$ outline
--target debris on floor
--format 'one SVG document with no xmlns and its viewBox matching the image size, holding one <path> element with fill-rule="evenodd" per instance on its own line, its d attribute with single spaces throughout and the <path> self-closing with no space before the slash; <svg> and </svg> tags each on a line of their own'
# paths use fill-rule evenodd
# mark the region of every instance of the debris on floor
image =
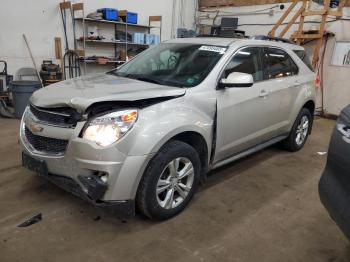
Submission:
<svg viewBox="0 0 350 262">
<path fill-rule="evenodd" d="M 93 220 L 96 221 L 98 221 L 102 218 L 100 216 L 96 216 Z"/>
<path fill-rule="evenodd" d="M 325 151 L 321 151 L 316 153 L 321 156 L 328 154 L 327 153 L 326 151 Z"/>
<path fill-rule="evenodd" d="M 9 118 L 15 118 L 14 113 L 14 109 L 11 107 L 7 106 L 7 105 L 4 100 L 0 98 L 0 117 Z"/>
<path fill-rule="evenodd" d="M 20 227 L 27 227 L 37 223 L 41 221 L 42 219 L 42 214 L 40 213 L 30 218 L 19 225 L 17 226 Z"/>
</svg>

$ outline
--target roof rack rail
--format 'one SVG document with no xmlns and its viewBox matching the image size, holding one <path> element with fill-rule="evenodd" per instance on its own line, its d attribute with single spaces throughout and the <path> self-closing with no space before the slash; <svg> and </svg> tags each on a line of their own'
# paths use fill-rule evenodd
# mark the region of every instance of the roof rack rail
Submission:
<svg viewBox="0 0 350 262">
<path fill-rule="evenodd" d="M 208 38 L 206 37 L 213 38 L 247 38 L 247 36 L 242 36 L 244 35 L 237 34 L 230 36 L 215 35 L 207 34 L 198 34 L 200 35 L 196 35 L 195 37 L 200 38 Z"/>
<path fill-rule="evenodd" d="M 257 36 L 253 36 L 249 39 L 258 40 L 263 40 L 276 41 L 285 43 L 294 44 L 296 44 L 293 41 L 285 38 L 276 37 L 272 37 L 265 35 L 255 35 Z"/>
</svg>

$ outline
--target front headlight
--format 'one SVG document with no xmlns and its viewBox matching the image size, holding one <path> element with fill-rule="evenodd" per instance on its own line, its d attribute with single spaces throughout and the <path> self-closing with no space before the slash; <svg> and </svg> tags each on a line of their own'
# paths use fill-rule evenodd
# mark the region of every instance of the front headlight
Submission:
<svg viewBox="0 0 350 262">
<path fill-rule="evenodd" d="M 138 115 L 138 111 L 135 109 L 126 110 L 113 112 L 96 118 L 87 123 L 87 127 L 83 134 L 83 138 L 92 141 L 101 146 L 107 146 L 117 141 L 127 133 L 133 126 L 137 119 Z"/>
</svg>

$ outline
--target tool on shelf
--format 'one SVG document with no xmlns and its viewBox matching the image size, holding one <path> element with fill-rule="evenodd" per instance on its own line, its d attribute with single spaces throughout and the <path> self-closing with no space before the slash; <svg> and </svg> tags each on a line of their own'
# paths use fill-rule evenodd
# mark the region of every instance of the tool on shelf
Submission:
<svg viewBox="0 0 350 262">
<path fill-rule="evenodd" d="M 69 1 L 65 2 L 62 2 L 59 4 L 60 8 L 62 22 L 64 31 L 65 43 L 65 49 L 66 51 L 69 50 L 69 45 L 67 33 L 67 8 L 71 13 L 71 2 Z"/>
<path fill-rule="evenodd" d="M 74 20 L 77 21 L 82 22 L 82 30 L 74 30 L 77 31 L 81 31 L 85 34 L 81 37 L 77 37 L 76 40 L 83 48 L 82 52 L 85 55 L 80 55 L 80 61 L 84 63 L 85 73 L 87 72 L 86 68 L 87 64 L 92 64 L 111 65 L 118 66 L 126 61 L 136 55 L 136 51 L 142 51 L 149 47 L 150 44 L 155 44 L 159 43 L 161 38 L 162 16 L 150 16 L 148 25 L 137 24 L 137 14 L 124 10 L 119 11 L 115 9 L 102 9 L 97 12 L 89 13 L 87 17 L 84 16 L 84 4 L 80 4 L 79 9 L 73 7 L 73 12 Z M 96 54 L 92 54 L 87 49 L 87 45 L 94 45 L 100 44 L 113 46 L 114 51 L 114 55 L 107 56 L 108 60 L 103 56 Z M 105 38 L 99 34 L 98 30 L 92 29 L 92 27 L 100 24 L 112 25 L 114 29 L 114 38 L 110 39 Z M 154 29 L 159 29 L 159 36 L 150 33 Z M 74 13 L 79 10 L 83 12 L 83 16 L 78 16 Z M 135 36 L 138 38 L 137 43 L 134 42 Z M 85 33 L 87 32 L 94 32 L 90 35 Z M 160 26 L 153 26 L 156 22 Z M 132 49 L 132 54 L 127 53 Z M 76 26 L 75 22 L 72 26 Z M 141 33 L 137 35 L 133 33 Z"/>
<path fill-rule="evenodd" d="M 35 59 L 34 58 L 32 54 L 32 52 L 27 39 L 25 35 L 26 34 L 23 34 L 23 38 L 24 40 L 29 53 L 34 67 L 36 71 L 38 78 L 42 86 L 43 86 L 43 84 L 42 80 L 40 76 L 40 74 L 36 65 Z"/>
<path fill-rule="evenodd" d="M 65 54 L 63 58 L 64 76 L 65 79 L 69 78 L 73 78 L 77 77 L 81 75 L 80 60 L 79 55 L 77 52 L 70 50 L 68 50 Z"/>
<path fill-rule="evenodd" d="M 61 38 L 59 37 L 55 37 L 55 57 L 58 61 L 59 59 L 61 70 L 62 76 L 62 80 L 64 78 L 63 75 L 63 64 L 62 51 Z"/>
<path fill-rule="evenodd" d="M 60 66 L 57 64 L 53 64 L 52 60 L 44 60 L 41 66 L 40 76 L 43 81 L 44 86 L 46 86 L 50 84 L 58 82 L 62 80 L 62 72 Z"/>
<path fill-rule="evenodd" d="M 85 16 L 84 7 L 84 3 L 75 3 L 73 4 L 72 5 L 71 11 L 72 13 L 73 24 L 74 42 L 74 46 L 75 50 L 74 50 L 78 56 L 83 56 L 85 57 L 85 48 L 86 50 L 85 40 L 83 43 L 83 49 L 78 49 L 77 39 L 76 34 L 76 21 L 78 21 L 79 17 L 76 17 L 80 15 L 83 19 Z M 84 40 L 86 38 L 85 31 L 85 22 L 84 20 L 82 21 L 83 27 L 83 36 Z M 86 67 L 86 63 L 84 62 L 84 73 L 88 72 L 87 71 Z M 84 59 L 85 62 L 85 58 Z"/>
<path fill-rule="evenodd" d="M 152 28 L 156 28 L 157 27 L 153 27 L 152 24 L 156 22 L 157 23 L 159 24 L 159 39 L 161 43 L 162 29 L 162 16 L 149 16 L 149 28 L 150 26 L 149 33 L 150 33 Z"/>
<path fill-rule="evenodd" d="M 0 60 L 0 64 L 4 65 L 2 71 L 0 71 L 0 117 L 13 118 L 14 116 L 13 112 L 14 114 L 13 108 L 10 107 L 11 102 L 10 97 L 9 89 L 9 85 L 13 78 L 13 76 L 8 74 L 7 69 L 7 62 L 2 60 Z"/>
<path fill-rule="evenodd" d="M 7 67 L 7 62 L 3 60 L 0 60 L 0 69 L 1 67 L 1 63 L 3 67 L 1 72 L 0 70 L 0 95 L 4 95 L 8 90 L 8 87 L 10 82 L 13 78 L 13 76 L 8 74 Z"/>
</svg>

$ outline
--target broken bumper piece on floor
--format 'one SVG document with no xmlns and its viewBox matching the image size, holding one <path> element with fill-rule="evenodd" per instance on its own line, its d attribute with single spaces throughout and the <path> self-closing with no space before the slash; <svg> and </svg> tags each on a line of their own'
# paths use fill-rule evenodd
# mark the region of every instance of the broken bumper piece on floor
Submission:
<svg viewBox="0 0 350 262">
<path fill-rule="evenodd" d="M 102 181 L 99 177 L 95 175 L 87 176 L 78 176 L 79 182 L 83 185 L 85 189 L 77 182 L 71 178 L 66 176 L 56 175 L 48 173 L 47 168 L 44 162 L 40 161 L 36 161 L 24 153 L 22 155 L 22 162 L 23 166 L 37 173 L 54 184 L 63 189 L 82 199 L 87 201 L 96 206 L 101 207 L 110 212 L 114 214 L 122 219 L 127 219 L 133 217 L 135 214 L 135 205 L 133 200 L 104 201 L 100 199 L 102 199 L 107 189 L 107 184 Z"/>
<path fill-rule="evenodd" d="M 67 177 L 49 174 L 45 178 L 56 185 L 69 192 L 87 201 L 96 206 L 102 207 L 123 219 L 127 219 L 133 217 L 135 214 L 135 206 L 133 200 L 105 201 L 99 200 L 99 196 L 105 192 L 106 188 L 100 184 L 96 184 L 95 178 L 83 177 L 78 178 L 84 179 L 88 189 L 86 193 L 79 184 L 72 179 Z"/>
</svg>

